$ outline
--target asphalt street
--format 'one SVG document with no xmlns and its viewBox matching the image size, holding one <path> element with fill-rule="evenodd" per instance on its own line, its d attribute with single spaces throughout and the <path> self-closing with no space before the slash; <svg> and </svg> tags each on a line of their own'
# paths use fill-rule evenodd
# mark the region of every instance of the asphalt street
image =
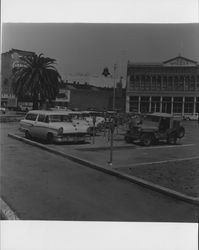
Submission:
<svg viewBox="0 0 199 250">
<path fill-rule="evenodd" d="M 169 222 L 197 222 L 198 218 L 198 207 L 175 199 L 132 183 L 87 167 L 75 163 L 63 158 L 44 151 L 40 149 L 8 137 L 6 133 L 16 131 L 17 125 L 14 123 L 6 123 L 1 125 L 1 196 L 16 213 L 20 219 L 27 220 L 69 220 L 92 221 L 126 221 Z"/>
</svg>

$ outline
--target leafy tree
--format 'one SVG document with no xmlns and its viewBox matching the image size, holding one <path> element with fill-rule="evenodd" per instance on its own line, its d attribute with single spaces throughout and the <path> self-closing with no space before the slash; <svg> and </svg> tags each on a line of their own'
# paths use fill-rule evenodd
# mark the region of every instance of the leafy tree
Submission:
<svg viewBox="0 0 199 250">
<path fill-rule="evenodd" d="M 57 70 L 53 65 L 57 60 L 42 56 L 44 54 L 38 54 L 40 55 L 32 54 L 34 55 L 22 57 L 19 65 L 13 68 L 13 89 L 15 94 L 18 98 L 22 98 L 27 95 L 31 96 L 33 103 L 33 109 L 38 109 L 40 105 L 48 100 L 49 101 L 54 100 L 59 90 L 59 85 L 61 81 L 61 77 Z"/>
</svg>

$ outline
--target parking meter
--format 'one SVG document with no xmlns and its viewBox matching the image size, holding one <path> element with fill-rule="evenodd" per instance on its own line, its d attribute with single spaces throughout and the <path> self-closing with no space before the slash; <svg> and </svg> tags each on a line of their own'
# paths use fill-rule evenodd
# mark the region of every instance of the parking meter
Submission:
<svg viewBox="0 0 199 250">
<path fill-rule="evenodd" d="M 92 117 L 93 121 L 93 145 L 95 142 L 95 128 L 96 120 L 96 116 L 94 116 Z"/>
<path fill-rule="evenodd" d="M 112 120 L 112 122 L 110 122 L 109 127 L 110 125 L 110 130 L 111 134 L 113 134 L 115 129 L 115 124 Z"/>
<path fill-rule="evenodd" d="M 93 124 L 95 127 L 96 120 L 96 116 L 93 116 Z"/>
<path fill-rule="evenodd" d="M 113 137 L 115 126 L 115 125 L 114 121 L 111 121 L 109 125 L 109 129 L 111 134 L 110 143 L 110 159 L 108 163 L 110 164 L 108 165 L 112 165 L 113 157 Z"/>
</svg>

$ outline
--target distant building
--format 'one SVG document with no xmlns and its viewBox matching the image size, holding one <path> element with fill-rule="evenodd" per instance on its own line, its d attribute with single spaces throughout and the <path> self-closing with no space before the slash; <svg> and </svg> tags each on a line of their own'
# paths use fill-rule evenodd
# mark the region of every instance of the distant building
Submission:
<svg viewBox="0 0 199 250">
<path fill-rule="evenodd" d="M 91 85 L 97 87 L 101 87 L 112 88 L 114 85 L 114 79 L 112 76 L 108 76 L 106 77 L 102 75 L 96 75 L 82 74 L 78 74 L 74 75 L 70 74 L 66 77 L 66 81 L 70 83 L 85 84 Z M 122 87 L 125 87 L 126 80 L 122 78 L 122 82 L 120 77 L 116 77 L 115 79 L 115 83 L 121 82 L 122 83 Z"/>
<path fill-rule="evenodd" d="M 136 63 L 128 62 L 127 69 L 126 101 L 126 112 L 136 112 L 140 113 L 153 112 L 163 112 L 182 115 L 186 114 L 199 113 L 199 64 L 195 61 L 186 58 L 179 55 L 176 57 L 161 63 Z"/>
<path fill-rule="evenodd" d="M 124 111 L 125 107 L 125 90 L 124 88 L 125 80 L 121 78 L 116 78 L 115 80 L 110 76 L 106 77 L 102 75 L 100 76 L 91 76 L 87 74 L 80 74 L 78 75 L 69 75 L 66 80 L 66 82 L 61 83 L 60 89 L 55 101 L 52 103 L 56 106 L 63 106 L 71 108 L 84 109 L 111 110 L 112 110 L 113 106 L 113 87 L 115 87 L 115 109 L 119 110 Z M 32 101 L 29 96 L 24 97 L 18 100 L 17 99 L 13 92 L 12 79 L 12 69 L 17 65 L 22 65 L 21 57 L 26 56 L 30 56 L 34 54 L 34 52 L 13 49 L 7 52 L 1 54 L 1 105 L 5 106 L 9 108 L 16 108 L 17 105 L 23 105 L 23 104 L 31 106 Z"/>
<path fill-rule="evenodd" d="M 19 65 L 21 65 L 23 66 L 22 62 L 20 58 L 24 56 L 28 56 L 34 54 L 34 52 L 25 51 L 21 50 L 13 49 L 9 51 L 1 54 L 1 105 L 11 108 L 17 106 L 17 99 L 13 92 L 12 83 L 12 70 L 15 66 Z"/>
<path fill-rule="evenodd" d="M 63 83 L 61 87 L 58 95 L 55 101 L 55 106 L 62 106 L 67 107 L 70 109 L 89 110 L 87 109 L 94 110 L 102 111 L 105 110 L 112 110 L 113 106 L 113 88 L 100 87 L 96 87 L 88 84 L 70 83 Z M 115 104 L 115 109 L 117 109 L 123 111 L 125 110 L 125 89 L 120 89 L 120 90 L 118 95 L 117 88 L 116 87 Z"/>
</svg>

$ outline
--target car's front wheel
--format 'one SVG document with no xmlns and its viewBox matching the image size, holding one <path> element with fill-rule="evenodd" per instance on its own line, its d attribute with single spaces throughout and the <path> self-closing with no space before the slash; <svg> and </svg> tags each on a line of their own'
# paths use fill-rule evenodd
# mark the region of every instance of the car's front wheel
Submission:
<svg viewBox="0 0 199 250">
<path fill-rule="evenodd" d="M 48 133 L 46 139 L 46 140 L 48 144 L 52 144 L 53 142 L 53 134 L 52 133 Z"/>
<path fill-rule="evenodd" d="M 171 136 L 170 134 L 167 140 L 168 144 L 175 145 L 177 141 L 177 139 L 176 135 L 171 134 Z"/>
<path fill-rule="evenodd" d="M 25 138 L 27 139 L 31 139 L 32 137 L 29 131 L 27 129 L 25 132 Z"/>
<path fill-rule="evenodd" d="M 151 134 L 143 134 L 141 137 L 141 144 L 145 146 L 150 146 L 152 142 L 152 138 Z"/>
<path fill-rule="evenodd" d="M 180 138 L 184 137 L 185 133 L 185 131 L 184 127 L 180 127 L 180 128 L 178 132 L 178 137 Z"/>
<path fill-rule="evenodd" d="M 131 137 L 127 136 L 125 136 L 125 139 L 126 143 L 132 143 L 133 141 L 133 139 Z"/>
</svg>

